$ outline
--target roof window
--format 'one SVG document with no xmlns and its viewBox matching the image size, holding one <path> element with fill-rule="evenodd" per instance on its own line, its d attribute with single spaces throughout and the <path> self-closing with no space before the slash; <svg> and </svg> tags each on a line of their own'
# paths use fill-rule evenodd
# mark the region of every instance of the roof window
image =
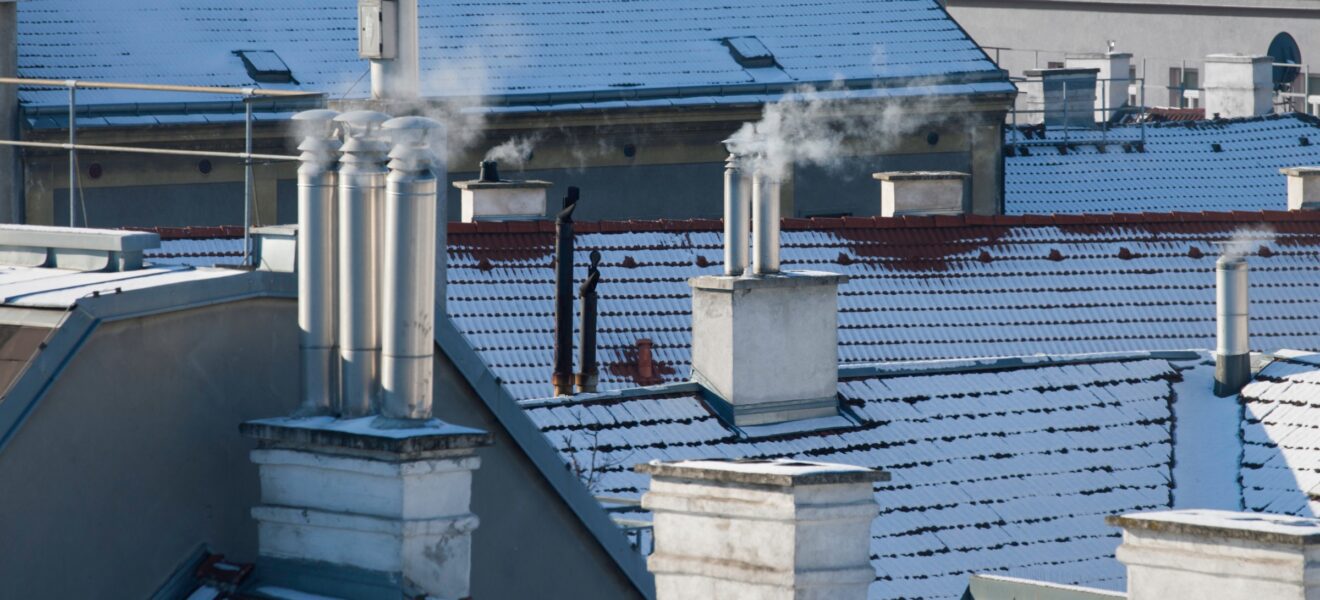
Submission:
<svg viewBox="0 0 1320 600">
<path fill-rule="evenodd" d="M 262 83 L 298 83 L 292 74 L 290 69 L 274 50 L 240 50 L 233 53 L 240 57 L 249 75 L 254 81 Z"/>
<path fill-rule="evenodd" d="M 778 66 L 773 54 L 757 37 L 751 36 L 724 38 L 721 42 L 729 48 L 730 53 L 739 65 L 746 68 L 764 68 Z"/>
</svg>

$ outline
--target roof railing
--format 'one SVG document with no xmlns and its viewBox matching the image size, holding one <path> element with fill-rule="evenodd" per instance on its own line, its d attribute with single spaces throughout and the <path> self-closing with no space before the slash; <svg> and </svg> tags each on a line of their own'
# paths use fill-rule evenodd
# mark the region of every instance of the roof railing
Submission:
<svg viewBox="0 0 1320 600">
<path fill-rule="evenodd" d="M 63 88 L 68 89 L 68 142 L 63 144 L 14 140 L 0 140 L 0 145 L 37 148 L 63 149 L 68 151 L 69 227 L 78 227 L 78 198 L 82 191 L 79 183 L 77 154 L 79 150 L 163 155 L 232 158 L 244 160 L 244 242 L 243 265 L 250 266 L 252 257 L 251 234 L 253 215 L 253 160 L 276 161 L 296 161 L 299 157 L 253 153 L 253 101 L 281 98 L 325 98 L 323 93 L 245 87 L 241 88 L 95 81 L 5 77 L 0 77 L 0 84 L 34 87 Z M 78 88 L 132 90 L 168 93 L 191 93 L 241 96 L 244 104 L 245 151 L 240 153 L 97 145 L 80 145 L 77 141 L 77 92 Z"/>
<path fill-rule="evenodd" d="M 1096 78 L 1099 94 L 1093 94 L 1100 99 L 1100 107 L 1087 109 L 1088 113 L 1101 115 L 1101 120 L 1096 122 L 1095 128 L 1100 132 L 1100 139 L 1096 140 L 1092 137 L 1084 138 L 1088 142 L 1110 143 L 1109 132 L 1115 117 L 1121 113 L 1135 112 L 1143 115 L 1148 112 L 1145 95 L 1145 79 L 1141 77 L 1125 77 L 1121 78 Z M 1055 139 L 1029 140 L 1021 132 L 1019 115 L 1041 115 L 1041 122 L 1045 122 L 1044 115 L 1051 111 L 1046 106 L 1039 109 L 1018 109 L 1016 101 L 1010 110 L 1010 143 L 1017 146 L 1066 145 L 1072 142 L 1072 127 L 1066 125 L 1070 122 L 1068 94 L 1068 81 L 1061 81 L 1061 85 L 1063 126 L 1058 128 L 1063 134 L 1061 140 Z M 1109 86 L 1116 84 L 1126 84 L 1130 89 L 1135 85 L 1137 89 L 1138 99 L 1136 106 L 1125 105 L 1116 107 L 1109 104 Z M 1113 140 L 1117 142 L 1146 141 L 1146 119 L 1139 119 L 1139 140 Z M 1013 78 L 1019 82 L 1038 83 L 1044 86 L 1044 78 L 1040 77 Z M 1019 89 L 1019 94 L 1025 93 Z"/>
</svg>

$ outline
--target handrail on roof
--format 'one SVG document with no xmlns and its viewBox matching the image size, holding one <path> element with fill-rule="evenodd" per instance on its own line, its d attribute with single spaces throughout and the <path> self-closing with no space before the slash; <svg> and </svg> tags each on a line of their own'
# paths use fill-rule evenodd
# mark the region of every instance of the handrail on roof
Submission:
<svg viewBox="0 0 1320 600">
<path fill-rule="evenodd" d="M 70 79 L 66 80 L 11 77 L 0 77 L 0 84 L 26 85 L 35 87 L 116 89 L 150 91 L 236 95 L 248 97 L 255 96 L 280 97 L 307 97 L 324 95 L 323 93 L 292 90 L 279 90 L 259 88 L 245 88 L 135 83 L 91 81 Z"/>
</svg>

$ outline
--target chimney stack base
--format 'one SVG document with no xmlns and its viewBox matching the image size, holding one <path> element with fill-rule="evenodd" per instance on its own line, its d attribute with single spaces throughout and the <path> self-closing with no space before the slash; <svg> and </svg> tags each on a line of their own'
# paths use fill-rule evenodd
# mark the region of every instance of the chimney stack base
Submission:
<svg viewBox="0 0 1320 600">
<path fill-rule="evenodd" d="M 261 504 L 251 510 L 258 524 L 258 580 L 265 585 L 292 585 L 305 592 L 341 596 L 347 581 L 370 588 L 374 595 L 452 597 L 468 597 L 472 533 L 479 521 L 470 511 L 472 473 L 480 466 L 476 448 L 490 444 L 490 434 L 433 420 L 395 429 L 378 428 L 373 417 L 346 420 L 320 417 L 303 419 L 277 418 L 245 422 L 240 431 L 260 444 L 250 457 L 257 464 L 261 483 Z"/>
</svg>

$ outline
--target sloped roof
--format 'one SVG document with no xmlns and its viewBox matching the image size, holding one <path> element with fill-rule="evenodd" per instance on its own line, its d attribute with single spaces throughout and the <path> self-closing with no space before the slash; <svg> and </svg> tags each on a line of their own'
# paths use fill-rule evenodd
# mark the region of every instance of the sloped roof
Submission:
<svg viewBox="0 0 1320 600">
<path fill-rule="evenodd" d="M 1214 279 L 1215 244 L 1239 235 L 1252 254 L 1252 342 L 1256 349 L 1314 348 L 1320 338 L 1320 213 L 1239 213 L 1090 216 L 790 219 L 784 221 L 782 257 L 784 269 L 809 269 L 849 274 L 839 296 L 839 363 L 1178 349 L 1213 347 L 1215 334 Z M 603 254 L 598 343 L 602 389 L 617 389 L 689 378 L 691 277 L 722 271 L 722 233 L 718 221 L 577 223 L 576 278 L 583 278 L 592 249 Z M 455 325 L 516 399 L 550 397 L 553 316 L 552 223 L 523 222 L 449 225 L 448 311 Z M 653 341 L 651 371 L 642 370 L 640 339 Z"/>
<path fill-rule="evenodd" d="M 843 376 L 837 388 L 854 422 L 813 430 L 807 428 L 759 437 L 721 423 L 695 391 L 582 397 L 522 403 L 525 411 L 592 492 L 606 497 L 640 498 L 650 479 L 631 470 L 644 461 L 708 458 L 798 458 L 863 466 L 890 471 L 892 481 L 874 484 L 882 511 L 871 527 L 876 582 L 869 591 L 872 599 L 959 598 L 972 572 L 993 573 L 1118 589 L 1123 588 L 1124 568 L 1112 558 L 1121 532 L 1105 525 L 1102 516 L 1171 506 L 1171 383 L 1180 377 L 1169 361 L 1132 359 L 1105 363 L 1035 366 L 1010 370 L 932 374 Z"/>
<path fill-rule="evenodd" d="M 1241 423 L 1243 449 L 1240 474 L 1244 509 L 1312 517 L 1320 514 L 1320 353 L 1283 352 L 1240 392 L 1245 414 Z"/>
<path fill-rule="evenodd" d="M 554 94 L 608 94 L 610 100 L 640 97 L 641 92 L 682 88 L 688 96 L 721 96 L 737 87 L 845 80 L 890 80 L 972 74 L 981 80 L 1007 81 L 990 60 L 934 0 L 815 0 L 735 0 L 713 4 L 704 0 L 611 0 L 515 2 L 503 0 L 420 0 L 421 51 L 424 92 L 433 96 L 482 94 L 545 101 Z M 299 82 L 272 87 L 328 92 L 334 97 L 363 98 L 369 94 L 368 63 L 357 56 L 357 2 L 346 0 L 308 2 L 301 0 L 120 0 L 103 4 L 78 0 L 31 0 L 19 3 L 19 74 L 30 77 L 271 88 L 251 80 L 235 50 L 274 50 Z M 753 36 L 772 52 L 778 67 L 744 69 L 733 57 L 722 39 Z M 214 98 L 89 89 L 80 92 L 80 100 L 92 104 L 210 100 Z M 66 105 L 66 91 L 23 89 L 19 97 L 31 105 Z"/>
<path fill-rule="evenodd" d="M 1283 210 L 1287 208 L 1286 178 L 1278 172 L 1282 168 L 1320 164 L 1320 122 L 1307 115 L 1293 114 L 1257 118 L 1145 124 L 1143 145 L 1141 124 L 1114 127 L 1102 137 L 1100 132 L 1069 131 L 1065 147 L 1063 131 L 1018 130 L 1008 129 L 1005 138 L 1005 213 L 1014 214 L 1266 210 Z"/>
</svg>

